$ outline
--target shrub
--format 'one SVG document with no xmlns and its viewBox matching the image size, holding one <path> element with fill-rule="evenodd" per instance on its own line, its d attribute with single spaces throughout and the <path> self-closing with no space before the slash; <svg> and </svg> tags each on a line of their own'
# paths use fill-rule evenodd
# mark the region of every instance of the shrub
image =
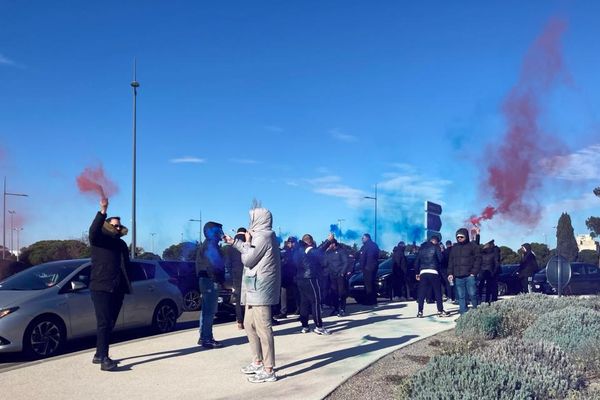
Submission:
<svg viewBox="0 0 600 400">
<path fill-rule="evenodd" d="M 459 318 L 456 323 L 455 331 L 457 335 L 471 338 L 492 339 L 498 336 L 501 336 L 500 331 L 503 317 L 498 308 L 494 306 L 489 306 L 486 304 L 483 305 L 474 310 L 470 311 Z"/>
<path fill-rule="evenodd" d="M 596 311 L 592 309 L 580 307 L 566 307 L 566 308 L 548 313 L 541 316 L 525 331 L 523 336 L 524 340 L 531 341 L 545 340 L 554 343 L 567 352 L 586 362 L 597 360 L 598 352 L 600 345 L 600 311 Z"/>
</svg>

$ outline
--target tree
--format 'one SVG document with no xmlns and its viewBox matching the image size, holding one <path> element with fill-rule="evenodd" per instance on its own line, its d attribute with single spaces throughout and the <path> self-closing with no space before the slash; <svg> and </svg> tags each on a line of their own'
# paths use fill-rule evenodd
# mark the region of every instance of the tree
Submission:
<svg viewBox="0 0 600 400">
<path fill-rule="evenodd" d="M 185 242 L 172 245 L 166 249 L 164 251 L 162 255 L 163 260 L 178 261 L 195 261 L 197 248 L 197 243 L 193 242 Z"/>
<path fill-rule="evenodd" d="M 593 217 L 593 216 L 588 218 L 585 222 L 587 228 L 591 231 L 590 236 L 593 238 L 600 236 L 600 218 L 598 217 Z"/>
<path fill-rule="evenodd" d="M 140 254 L 135 258 L 142 260 L 161 260 L 161 257 L 158 255 L 151 252 L 144 252 Z"/>
<path fill-rule="evenodd" d="M 565 257 L 570 262 L 576 261 L 579 252 L 570 216 L 566 213 L 562 213 L 557 225 L 557 251 L 559 255 Z"/>
<path fill-rule="evenodd" d="M 92 249 L 80 240 L 48 240 L 37 242 L 23 249 L 20 256 L 21 261 L 29 265 L 35 265 L 51 261 L 84 258 L 90 257 Z"/>
<path fill-rule="evenodd" d="M 532 251 L 535 253 L 537 262 L 539 267 L 542 268 L 546 266 L 548 262 L 551 257 L 551 252 L 547 245 L 542 243 L 531 243 Z"/>
<path fill-rule="evenodd" d="M 596 251 L 592 250 L 583 250 L 579 253 L 578 260 L 582 262 L 591 264 L 598 265 L 599 259 L 598 253 Z"/>
<path fill-rule="evenodd" d="M 520 255 L 508 247 L 506 246 L 500 246 L 501 258 L 501 264 L 518 264 L 520 261 Z"/>
</svg>

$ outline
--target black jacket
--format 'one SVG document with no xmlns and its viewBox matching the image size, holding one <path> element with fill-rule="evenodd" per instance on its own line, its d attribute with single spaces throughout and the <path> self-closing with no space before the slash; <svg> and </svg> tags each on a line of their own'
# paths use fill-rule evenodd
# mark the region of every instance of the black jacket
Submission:
<svg viewBox="0 0 600 400">
<path fill-rule="evenodd" d="M 439 272 L 441 267 L 442 257 L 442 253 L 440 247 L 429 240 L 421 245 L 420 249 L 415 260 L 415 270 L 418 275 L 422 269 L 434 269 Z"/>
<path fill-rule="evenodd" d="M 472 275 L 477 276 L 480 270 L 481 262 L 480 247 L 475 243 L 469 241 L 468 231 L 465 229 L 460 229 L 459 232 L 465 235 L 466 238 L 464 242 L 458 242 L 451 247 L 448 264 L 448 275 L 451 275 L 457 278 L 463 278 Z"/>
<path fill-rule="evenodd" d="M 534 254 L 531 250 L 527 250 L 524 254 L 519 266 L 518 273 L 520 277 L 530 277 L 534 275 L 539 269 L 538 264 L 536 258 Z"/>
<path fill-rule="evenodd" d="M 448 268 L 450 254 L 452 249 L 452 246 L 448 247 L 446 247 L 442 253 L 441 271 L 446 272 L 447 272 Z"/>
<path fill-rule="evenodd" d="M 343 276 L 352 270 L 352 266 L 348 263 L 348 256 L 345 250 L 339 247 L 335 250 L 330 250 L 326 251 L 324 261 L 325 267 L 328 271 L 330 275 L 337 276 Z"/>
<path fill-rule="evenodd" d="M 126 271 L 129 266 L 130 259 L 127 245 L 120 237 L 127 232 L 126 227 L 119 233 L 112 225 L 105 221 L 105 214 L 98 212 L 95 217 L 89 229 L 89 237 L 91 248 L 91 259 L 92 265 L 90 279 L 90 290 L 97 291 L 131 293 L 131 286 Z"/>
<path fill-rule="evenodd" d="M 300 242 L 295 252 L 294 252 L 297 269 L 297 273 L 296 275 L 297 279 L 317 279 L 322 270 L 323 254 L 321 250 L 313 246 L 307 246 L 304 242 Z"/>
<path fill-rule="evenodd" d="M 492 276 L 497 276 L 500 271 L 500 265 L 496 248 L 494 245 L 489 247 L 484 247 L 481 251 L 481 272 L 488 271 L 490 272 Z"/>
<path fill-rule="evenodd" d="M 399 245 L 393 248 L 392 257 L 393 263 L 392 270 L 394 275 L 406 274 L 407 270 L 407 260 L 405 254 L 405 246 Z"/>
<path fill-rule="evenodd" d="M 376 243 L 368 239 L 363 245 L 360 250 L 360 264 L 363 271 L 376 271 L 378 268 L 378 260 L 380 251 Z"/>
</svg>

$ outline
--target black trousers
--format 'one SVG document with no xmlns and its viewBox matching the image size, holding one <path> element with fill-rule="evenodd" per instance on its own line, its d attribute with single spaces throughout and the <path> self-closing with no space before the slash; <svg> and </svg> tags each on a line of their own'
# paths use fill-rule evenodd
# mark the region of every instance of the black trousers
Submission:
<svg viewBox="0 0 600 400">
<path fill-rule="evenodd" d="M 479 294 L 480 300 L 485 302 L 490 303 L 497 300 L 497 296 L 498 288 L 497 278 L 491 274 L 491 271 L 486 270 L 482 272 L 481 277 L 479 283 Z M 485 290 L 485 296 L 482 294 Z"/>
<path fill-rule="evenodd" d="M 235 306 L 236 322 L 239 323 L 243 324 L 245 312 L 245 308 L 241 303 L 241 280 L 239 283 L 237 282 L 234 283 L 235 291 Z"/>
<path fill-rule="evenodd" d="M 348 294 L 349 286 L 347 277 L 343 274 L 334 274 L 330 275 L 330 279 L 332 287 L 332 297 L 334 310 L 340 311 L 345 311 L 346 306 L 346 302 Z"/>
<path fill-rule="evenodd" d="M 113 330 L 123 303 L 124 293 L 120 291 L 115 292 L 91 291 L 91 298 L 94 306 L 97 324 L 97 342 L 96 357 L 108 357 L 109 351 L 109 347 L 112 331 Z"/>
<path fill-rule="evenodd" d="M 425 298 L 429 290 L 433 290 L 438 312 L 443 311 L 443 306 L 441 290 L 441 280 L 439 274 L 427 273 L 420 275 L 420 278 L 418 288 L 418 311 L 423 312 Z"/>
<path fill-rule="evenodd" d="M 297 284 L 300 295 L 300 320 L 303 327 L 308 327 L 308 318 L 312 310 L 313 319 L 316 327 L 322 327 L 321 297 L 318 279 L 308 279 L 302 278 L 297 280 Z"/>
<path fill-rule="evenodd" d="M 366 304 L 377 304 L 377 293 L 375 281 L 376 277 L 376 270 L 363 270 L 364 285 L 365 285 Z"/>
</svg>

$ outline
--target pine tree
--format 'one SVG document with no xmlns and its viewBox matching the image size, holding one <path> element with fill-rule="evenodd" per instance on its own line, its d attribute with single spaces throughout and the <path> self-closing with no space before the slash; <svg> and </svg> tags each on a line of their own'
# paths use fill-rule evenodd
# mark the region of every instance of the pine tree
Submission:
<svg viewBox="0 0 600 400">
<path fill-rule="evenodd" d="M 574 233 L 570 216 L 566 213 L 563 213 L 559 219 L 557 227 L 557 250 L 559 255 L 566 258 L 570 262 L 576 261 L 578 254 L 578 248 Z"/>
</svg>

